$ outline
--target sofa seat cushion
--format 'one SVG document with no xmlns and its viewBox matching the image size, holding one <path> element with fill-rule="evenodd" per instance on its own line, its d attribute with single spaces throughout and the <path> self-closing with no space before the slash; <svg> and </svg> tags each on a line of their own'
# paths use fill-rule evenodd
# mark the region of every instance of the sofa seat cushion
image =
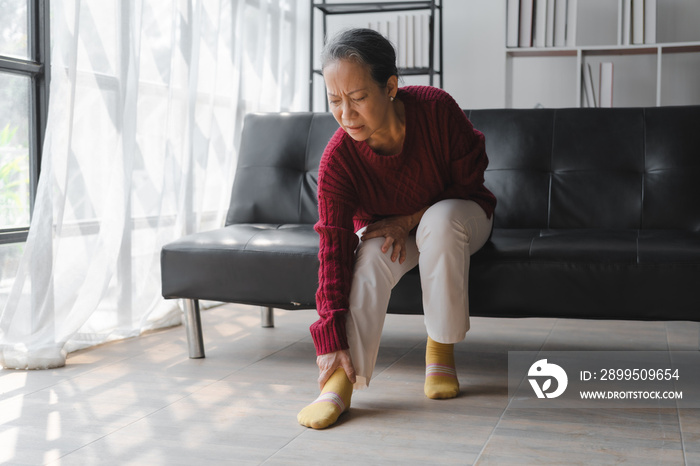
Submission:
<svg viewBox="0 0 700 466">
<path fill-rule="evenodd" d="M 564 229 L 560 230 L 542 230 L 538 236 L 533 239 L 531 250 L 531 259 L 538 261 L 544 261 L 582 263 L 611 263 L 632 264 L 637 262 L 637 240 L 638 234 L 636 230 L 597 230 Z"/>
<path fill-rule="evenodd" d="M 315 308 L 315 296 L 318 280 L 318 235 L 310 224 L 237 224 L 215 230 L 188 235 L 163 247 L 161 260 L 164 297 L 172 298 L 184 298 L 201 299 L 269 306 L 285 309 Z"/>
<path fill-rule="evenodd" d="M 651 230 L 508 230 L 495 229 L 489 243 L 473 257 L 470 275 L 470 302 L 473 315 L 517 317 L 558 317 L 610 319 L 697 320 L 700 311 L 697 307 L 700 278 L 700 233 Z M 571 299 L 585 293 L 586 299 Z"/>
<path fill-rule="evenodd" d="M 495 229 L 489 242 L 476 255 L 476 261 L 516 261 L 566 263 L 608 263 L 648 265 L 675 264 L 691 264 L 700 265 L 700 232 L 673 230 L 597 230 L 593 229 L 581 230 L 571 229 L 549 230 L 525 229 Z"/>
<path fill-rule="evenodd" d="M 554 317 L 651 319 L 668 320 L 697 320 L 697 285 L 700 281 L 700 233 L 657 230 L 575 230 L 495 229 L 489 242 L 473 256 L 470 274 L 470 306 L 472 315 L 515 317 Z M 163 293 L 165 297 L 203 299 L 267 306 L 285 309 L 314 309 L 318 273 L 318 237 L 312 225 L 262 224 L 239 224 L 187 236 L 165 246 L 162 252 Z M 423 313 L 418 267 L 402 278 L 392 293 L 389 310 L 395 313 Z M 587 300 L 571 300 L 583 290 L 591 290 Z M 659 288 L 668 290 L 669 294 L 658 294 Z"/>
<path fill-rule="evenodd" d="M 638 263 L 643 264 L 700 264 L 700 232 L 696 232 L 679 230 L 641 230 L 639 234 L 638 245 Z"/>
</svg>

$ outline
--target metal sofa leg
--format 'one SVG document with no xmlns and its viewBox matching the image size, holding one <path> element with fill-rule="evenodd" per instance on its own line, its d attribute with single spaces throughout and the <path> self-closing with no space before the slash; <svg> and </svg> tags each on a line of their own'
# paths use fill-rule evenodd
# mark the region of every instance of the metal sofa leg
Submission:
<svg viewBox="0 0 700 466">
<path fill-rule="evenodd" d="M 195 299 L 185 299 L 185 321 L 188 344 L 189 357 L 193 359 L 204 358 L 205 356 L 201 324 L 199 302 Z"/>
<path fill-rule="evenodd" d="M 266 328 L 274 328 L 274 317 L 273 308 L 261 306 L 261 327 Z"/>
</svg>

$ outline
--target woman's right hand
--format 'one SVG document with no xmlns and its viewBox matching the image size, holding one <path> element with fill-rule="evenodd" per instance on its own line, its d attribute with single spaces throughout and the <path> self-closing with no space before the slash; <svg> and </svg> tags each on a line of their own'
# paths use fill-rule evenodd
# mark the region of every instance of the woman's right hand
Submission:
<svg viewBox="0 0 700 466">
<path fill-rule="evenodd" d="M 322 389 L 327 381 L 338 367 L 342 367 L 351 383 L 355 384 L 356 380 L 354 367 L 352 363 L 350 355 L 347 350 L 341 350 L 335 352 L 324 354 L 317 356 L 317 364 L 319 368 L 319 376 L 318 380 L 320 389 Z"/>
</svg>

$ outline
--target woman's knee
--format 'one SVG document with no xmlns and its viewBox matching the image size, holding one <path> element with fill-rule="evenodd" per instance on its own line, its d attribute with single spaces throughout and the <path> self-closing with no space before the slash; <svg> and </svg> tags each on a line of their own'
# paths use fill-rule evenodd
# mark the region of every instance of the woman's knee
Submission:
<svg viewBox="0 0 700 466">
<path fill-rule="evenodd" d="M 371 238 L 360 243 L 356 251 L 355 266 L 356 270 L 366 267 L 375 267 L 379 265 L 386 265 L 388 259 L 390 262 L 390 256 L 382 251 L 381 248 L 384 242 L 384 238 Z"/>
<path fill-rule="evenodd" d="M 424 214 L 420 222 L 416 232 L 416 238 L 419 249 L 428 241 L 434 241 L 440 244 L 445 244 L 456 238 L 464 236 L 464 231 L 455 213 L 455 209 L 459 207 L 455 200 L 445 200 L 437 203 L 430 207 Z"/>
<path fill-rule="evenodd" d="M 381 286 L 382 289 L 391 290 L 397 281 L 391 262 L 389 254 L 385 254 L 381 250 L 384 238 L 373 238 L 361 242 L 356 251 L 355 262 L 353 276 L 353 290 L 372 288 L 375 293 L 381 291 L 376 288 Z"/>
<path fill-rule="evenodd" d="M 456 199 L 448 199 L 435 204 L 426 211 L 417 229 L 416 238 L 419 249 L 428 241 L 447 246 L 455 241 L 470 243 L 472 239 L 476 239 L 478 243 L 481 243 L 480 237 L 490 233 L 489 222 L 483 209 L 473 201 L 468 201 Z"/>
</svg>

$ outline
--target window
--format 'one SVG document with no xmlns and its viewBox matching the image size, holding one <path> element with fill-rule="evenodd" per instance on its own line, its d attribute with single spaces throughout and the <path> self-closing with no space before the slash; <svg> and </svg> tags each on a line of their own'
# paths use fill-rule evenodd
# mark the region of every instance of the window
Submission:
<svg viewBox="0 0 700 466">
<path fill-rule="evenodd" d="M 15 275 L 28 233 L 39 174 L 39 166 L 48 106 L 49 60 L 49 0 L 0 0 L 0 296 L 4 296 Z"/>
<path fill-rule="evenodd" d="M 41 150 L 47 115 L 49 71 L 49 0 L 0 0 L 0 278 L 5 281 L 14 277 L 18 259 L 27 236 L 37 184 Z"/>
<path fill-rule="evenodd" d="M 0 168 L 0 193 L 0 227 L 5 234 L 8 229 L 22 230 L 28 228 L 32 207 L 33 196 L 38 176 L 39 156 L 46 120 L 48 73 L 48 2 L 37 0 L 0 0 Z"/>
</svg>

